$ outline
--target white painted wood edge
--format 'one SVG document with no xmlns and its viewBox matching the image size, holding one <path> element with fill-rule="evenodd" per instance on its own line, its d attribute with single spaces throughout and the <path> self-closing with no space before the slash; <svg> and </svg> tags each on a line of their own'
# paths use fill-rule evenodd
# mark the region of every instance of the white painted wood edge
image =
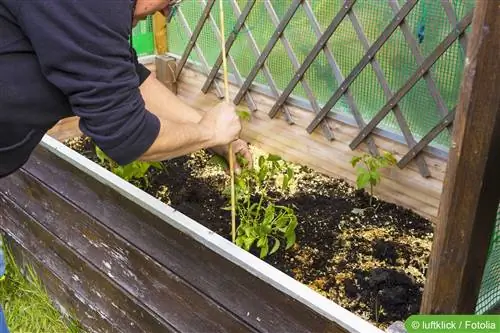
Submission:
<svg viewBox="0 0 500 333">
<path fill-rule="evenodd" d="M 126 181 L 51 137 L 46 134 L 40 145 L 74 166 L 98 180 L 162 219 L 169 224 L 193 238 L 215 252 L 246 270 L 257 277 L 302 303 L 353 333 L 383 333 L 383 331 L 358 316 L 335 303 L 265 262 L 244 250 L 183 214 Z"/>
<path fill-rule="evenodd" d="M 149 56 L 144 56 L 138 57 L 138 62 L 141 64 L 146 65 L 154 63 L 156 58 L 156 55 L 147 55 Z"/>
</svg>

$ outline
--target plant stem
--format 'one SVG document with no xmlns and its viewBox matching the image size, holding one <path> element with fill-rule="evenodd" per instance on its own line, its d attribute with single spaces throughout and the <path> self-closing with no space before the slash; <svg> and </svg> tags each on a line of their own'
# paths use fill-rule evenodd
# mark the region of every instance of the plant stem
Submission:
<svg viewBox="0 0 500 333">
<path fill-rule="evenodd" d="M 373 185 L 374 184 L 370 183 L 370 192 L 369 205 L 372 206 L 373 192 Z"/>
<path fill-rule="evenodd" d="M 225 42 L 224 14 L 223 0 L 219 0 L 220 16 L 220 23 L 221 45 L 222 50 L 223 70 L 224 78 L 225 100 L 228 104 L 229 102 L 228 74 L 227 68 L 227 64 Z M 235 193 L 234 170 L 234 159 L 232 145 L 230 142 L 228 152 L 229 150 L 229 163 L 230 167 L 231 187 L 231 216 L 232 236 L 232 240 L 234 244 L 236 237 L 236 222 Z"/>
<path fill-rule="evenodd" d="M 236 204 L 235 191 L 234 170 L 234 164 L 232 146 L 230 143 L 229 148 L 229 162 L 230 166 L 231 184 L 231 213 L 232 213 L 231 217 L 232 235 L 232 239 L 233 243 L 235 242 L 236 238 L 236 207 L 235 209 Z"/>
</svg>

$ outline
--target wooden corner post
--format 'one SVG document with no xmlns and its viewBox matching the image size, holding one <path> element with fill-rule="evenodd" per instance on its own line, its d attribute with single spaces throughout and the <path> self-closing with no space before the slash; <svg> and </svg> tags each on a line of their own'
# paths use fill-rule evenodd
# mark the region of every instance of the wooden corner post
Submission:
<svg viewBox="0 0 500 333">
<path fill-rule="evenodd" d="M 155 13 L 153 16 L 153 25 L 154 41 L 156 54 L 161 55 L 165 54 L 168 50 L 167 43 L 167 23 L 166 19 L 164 15 L 160 13 Z"/>
<path fill-rule="evenodd" d="M 465 69 L 449 157 L 448 167 L 445 179 L 437 225 L 430 259 L 427 279 L 422 302 L 421 313 L 428 314 L 474 314 L 493 228 L 500 195 L 500 0 L 484 0 L 476 2 L 473 23 L 467 52 Z"/>
</svg>

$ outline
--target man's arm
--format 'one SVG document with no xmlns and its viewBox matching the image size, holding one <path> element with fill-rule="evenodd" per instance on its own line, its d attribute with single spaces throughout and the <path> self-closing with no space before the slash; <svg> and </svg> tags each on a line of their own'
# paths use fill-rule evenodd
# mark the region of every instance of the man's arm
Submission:
<svg viewBox="0 0 500 333">
<path fill-rule="evenodd" d="M 166 87 L 157 79 L 152 74 L 140 85 L 140 92 L 146 104 L 146 108 L 159 117 L 171 121 L 178 123 L 198 123 L 202 118 L 201 113 L 186 104 Z"/>
<path fill-rule="evenodd" d="M 222 103 L 204 115 L 199 122 L 177 122 L 166 119 L 160 115 L 162 125 L 159 137 L 140 159 L 143 160 L 157 160 L 159 161 L 187 154 L 202 149 L 229 144 L 237 139 L 241 130 L 241 125 L 233 105 Z"/>
<path fill-rule="evenodd" d="M 142 84 L 140 88 L 141 93 L 148 109 L 164 121 L 181 124 L 198 123 L 204 117 L 198 111 L 186 104 L 159 81 L 154 76 L 150 75 Z M 246 143 L 241 140 L 237 140 L 232 143 L 234 154 L 240 153 L 250 164 L 250 168 L 252 165 L 252 156 Z M 216 153 L 228 159 L 228 144 L 223 144 L 218 146 L 209 146 L 204 148 L 211 148 Z M 238 173 L 240 167 L 234 158 L 235 162 L 235 168 Z M 148 155 L 142 158 L 148 159 Z M 223 128 L 223 131 L 228 130 Z"/>
</svg>

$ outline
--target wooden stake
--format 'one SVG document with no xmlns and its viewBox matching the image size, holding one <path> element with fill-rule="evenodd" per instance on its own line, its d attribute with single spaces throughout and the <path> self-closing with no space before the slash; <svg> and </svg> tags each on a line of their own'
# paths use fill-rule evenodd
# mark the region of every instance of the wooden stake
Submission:
<svg viewBox="0 0 500 333">
<path fill-rule="evenodd" d="M 225 43 L 224 11 L 223 4 L 223 0 L 219 0 L 220 18 L 220 32 L 221 38 L 222 60 L 223 67 L 224 87 L 224 91 L 225 101 L 229 103 L 228 73 L 227 66 L 227 61 Z M 232 236 L 232 240 L 234 244 L 236 237 L 236 204 L 235 193 L 234 170 L 234 161 L 232 145 L 230 142 L 228 152 L 229 150 L 230 179 L 231 177 L 231 216 Z"/>
<path fill-rule="evenodd" d="M 438 222 L 436 228 L 422 303 L 421 312 L 425 314 L 474 314 L 480 289 L 489 245 L 493 231 L 500 195 L 500 179 L 498 172 L 500 165 L 500 96 L 497 91 L 500 83 L 500 6 L 497 0 L 477 1 L 469 40 L 459 104 L 457 109 L 446 177 L 444 183 Z"/>
</svg>

